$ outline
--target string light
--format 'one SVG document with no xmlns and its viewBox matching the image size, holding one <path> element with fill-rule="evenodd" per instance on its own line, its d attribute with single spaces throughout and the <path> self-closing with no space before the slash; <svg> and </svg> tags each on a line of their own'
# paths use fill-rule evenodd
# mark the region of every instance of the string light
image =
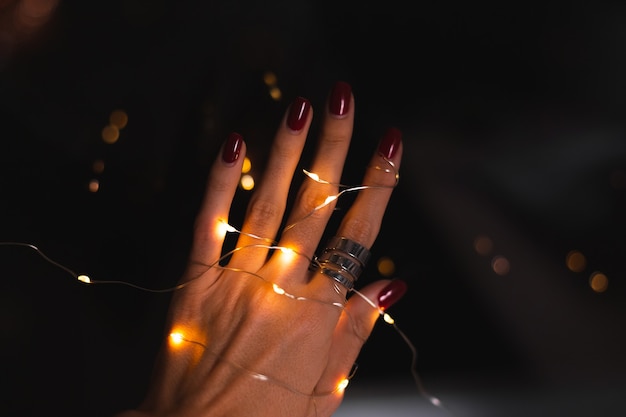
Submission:
<svg viewBox="0 0 626 417">
<path fill-rule="evenodd" d="M 290 262 L 296 257 L 305 257 L 310 264 L 317 261 L 291 248 L 280 246 L 272 239 L 243 232 L 231 225 L 224 219 L 218 219 L 215 232 L 222 238 L 228 233 L 233 233 L 250 237 L 257 241 L 262 242 L 234 248 L 210 264 L 205 264 L 207 269 L 215 268 L 242 273 L 258 278 L 271 285 L 273 292 L 279 295 L 297 301 L 322 303 L 334 308 L 339 308 L 346 312 L 344 302 L 330 302 L 309 297 L 304 297 L 293 294 L 277 284 L 268 281 L 262 276 L 253 272 L 221 265 L 222 261 L 236 252 L 251 248 L 262 248 L 272 251 L 279 251 L 285 262 Z M 171 332 L 169 336 L 170 343 L 175 347 L 187 343 L 199 346 L 222 361 L 246 373 L 255 379 L 278 385 L 296 394 L 315 398 L 343 392 L 346 388 L 357 369 L 356 364 L 349 375 L 341 379 L 333 390 L 321 393 L 308 393 L 302 392 L 268 375 L 262 374 L 231 361 L 213 352 L 203 343 L 187 337 L 183 331 L 178 329 Z M 10 245 L 27 247 L 33 250 L 51 264 L 65 271 L 80 282 L 87 284 L 116 284 L 127 285 L 143 291 L 159 293 L 175 291 L 184 287 L 200 277 L 200 275 L 175 286 L 162 289 L 153 289 L 140 286 L 125 281 L 105 280 L 93 280 L 87 275 L 79 274 L 50 258 L 34 245 L 20 242 L 0 242 L 4 246 Z M 442 402 L 437 398 L 427 393 L 416 370 L 417 353 L 416 349 L 407 336 L 400 329 L 393 318 L 365 295 L 353 288 L 348 291 L 360 297 L 373 308 L 377 310 L 383 321 L 393 327 L 407 345 L 412 353 L 411 373 L 420 394 L 436 407 L 444 408 Z M 333 185 L 339 189 L 337 194 L 328 196 L 323 203 L 315 207 L 313 211 L 297 221 L 285 227 L 285 230 L 292 228 L 309 216 L 316 210 L 320 210 L 346 193 L 359 191 L 370 188 L 392 188 L 397 185 L 399 177 L 394 165 L 389 159 L 382 158 L 390 168 L 372 167 L 394 174 L 395 184 L 391 186 L 378 186 L 368 185 L 348 186 L 340 184 L 335 184 L 322 179 L 316 174 L 303 169 L 303 173 L 312 180 L 322 184 Z M 336 292 L 340 292 L 337 284 L 333 282 Z"/>
</svg>

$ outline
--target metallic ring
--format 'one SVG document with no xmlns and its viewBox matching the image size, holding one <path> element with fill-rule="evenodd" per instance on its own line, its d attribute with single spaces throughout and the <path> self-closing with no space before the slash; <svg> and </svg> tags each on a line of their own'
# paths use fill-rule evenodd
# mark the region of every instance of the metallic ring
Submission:
<svg viewBox="0 0 626 417">
<path fill-rule="evenodd" d="M 353 240 L 344 237 L 336 236 L 330 239 L 324 251 L 327 252 L 340 251 L 345 253 L 358 260 L 363 267 L 366 265 L 370 257 L 370 252 L 367 248 Z"/>
<path fill-rule="evenodd" d="M 354 279 L 356 281 L 360 275 L 364 267 L 357 261 L 353 258 L 349 256 L 344 256 L 341 252 L 335 251 L 328 251 L 320 255 L 317 259 L 322 265 L 328 263 L 333 264 L 337 266 L 349 273 Z"/>
<path fill-rule="evenodd" d="M 345 271 L 342 271 L 333 269 L 322 266 L 320 268 L 320 272 L 326 275 L 331 278 L 335 281 L 343 286 L 349 291 L 353 289 L 354 285 L 354 281 L 341 273 Z"/>
</svg>

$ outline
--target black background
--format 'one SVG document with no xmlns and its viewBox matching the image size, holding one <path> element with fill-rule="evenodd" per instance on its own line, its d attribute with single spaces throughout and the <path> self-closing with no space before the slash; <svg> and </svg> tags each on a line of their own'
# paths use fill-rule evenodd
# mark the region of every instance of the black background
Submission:
<svg viewBox="0 0 626 417">
<path fill-rule="evenodd" d="M 371 4 L 355 2 L 216 2 L 120 0 L 116 1 L 59 1 L 46 21 L 24 30 L 12 19 L 25 1 L 0 1 L 0 241 L 30 243 L 67 268 L 99 280 L 120 280 L 159 289 L 173 285 L 183 270 L 206 175 L 222 141 L 233 129 L 245 135 L 256 174 L 260 173 L 274 131 L 290 101 L 299 94 L 310 99 L 318 115 L 335 79 L 351 83 L 356 100 L 355 134 L 343 182 L 356 185 L 386 126 L 402 129 L 406 151 L 400 179 L 363 280 L 379 279 L 374 260 L 387 255 L 397 263 L 394 276 L 408 281 L 409 294 L 391 309 L 398 325 L 417 348 L 419 373 L 440 390 L 470 393 L 480 385 L 583 393 L 596 412 L 602 392 L 605 416 L 618 405 L 612 390 L 624 386 L 626 371 L 624 233 L 626 158 L 624 111 L 626 107 L 626 7 L 580 2 L 558 5 L 509 4 L 499 7 L 435 2 Z M 168 296 L 116 285 L 85 286 L 26 246 L 2 245 L 0 251 L 3 371 L 2 415 L 107 415 L 137 403 L 144 391 L 161 334 Z M 354 384 L 373 385 L 389 379 L 410 387 L 410 351 L 396 332 L 380 323 L 363 350 Z M 100 135 L 114 109 L 125 109 L 130 119 L 116 144 L 104 144 Z M 588 266 L 578 274 L 565 269 L 565 255 L 574 248 L 586 254 Z M 608 291 L 598 294 L 589 289 L 588 278 L 597 270 L 609 277 Z M 473 238 L 487 234 L 495 244 L 488 258 L 473 251 Z M 499 277 L 490 267 L 490 259 L 499 253 L 511 261 L 510 273 Z M 273 101 L 262 76 L 274 72 L 283 98 Z M 247 195 L 241 190 L 232 218 L 240 220 Z M 105 170 L 97 175 L 91 167 L 96 159 L 105 161 Z M 95 178 L 101 183 L 98 193 L 89 192 L 88 183 Z M 309 141 L 314 144 L 317 117 Z"/>
</svg>

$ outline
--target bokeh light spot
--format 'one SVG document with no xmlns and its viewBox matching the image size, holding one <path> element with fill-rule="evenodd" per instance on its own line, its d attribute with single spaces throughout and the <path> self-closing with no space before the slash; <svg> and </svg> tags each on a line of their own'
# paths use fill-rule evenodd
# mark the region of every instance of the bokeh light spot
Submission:
<svg viewBox="0 0 626 417">
<path fill-rule="evenodd" d="M 271 87 L 269 91 L 270 95 L 275 101 L 279 101 L 281 99 L 282 95 L 282 94 L 281 90 L 277 87 L 273 86 L 275 87 Z"/>
<path fill-rule="evenodd" d="M 94 193 L 99 191 L 99 181 L 95 179 L 92 179 L 89 183 L 88 187 L 90 192 Z"/>
<path fill-rule="evenodd" d="M 568 269 L 574 272 L 580 272 L 584 270 L 586 266 L 587 262 L 586 261 L 586 257 L 580 251 L 576 250 L 571 250 L 566 256 L 566 265 Z"/>
<path fill-rule="evenodd" d="M 241 172 L 245 174 L 249 172 L 251 169 L 251 160 L 247 157 L 245 157 L 242 165 L 242 169 Z"/>
<path fill-rule="evenodd" d="M 116 126 L 112 125 L 108 125 L 103 128 L 102 133 L 102 139 L 105 143 L 110 144 L 116 143 L 119 138 L 119 130 Z"/>
<path fill-rule="evenodd" d="M 598 292 L 596 293 L 601 293 L 606 291 L 608 287 L 608 277 L 604 274 L 600 272 L 594 272 L 589 279 L 589 284 L 593 291 Z"/>
<path fill-rule="evenodd" d="M 395 265 L 394 261 L 390 258 L 385 256 L 380 258 L 377 263 L 377 268 L 379 273 L 384 276 L 388 277 L 394 274 L 395 270 Z"/>
<path fill-rule="evenodd" d="M 274 72 L 270 71 L 265 72 L 265 73 L 263 78 L 266 85 L 268 86 L 272 86 L 276 85 L 277 82 L 277 78 Z"/>
<path fill-rule="evenodd" d="M 251 190 L 253 189 L 255 184 L 254 180 L 252 176 L 248 174 L 244 175 L 241 176 L 240 183 L 241 187 L 245 190 Z"/>
<path fill-rule="evenodd" d="M 118 128 L 118 129 L 122 129 L 127 126 L 128 121 L 128 117 L 125 111 L 121 110 L 114 110 L 111 114 L 109 118 L 109 120 L 110 124 Z"/>
<path fill-rule="evenodd" d="M 510 263 L 506 257 L 498 255 L 493 258 L 491 264 L 493 271 L 497 274 L 503 276 L 508 274 L 510 270 Z"/>
<path fill-rule="evenodd" d="M 474 243 L 474 248 L 477 253 L 484 256 L 490 254 L 493 248 L 493 244 L 492 240 L 488 237 L 483 235 L 480 235 L 475 238 Z"/>
</svg>

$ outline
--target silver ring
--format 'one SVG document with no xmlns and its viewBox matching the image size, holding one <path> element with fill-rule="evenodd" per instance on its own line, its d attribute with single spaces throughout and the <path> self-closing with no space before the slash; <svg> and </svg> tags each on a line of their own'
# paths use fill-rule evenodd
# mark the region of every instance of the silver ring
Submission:
<svg viewBox="0 0 626 417">
<path fill-rule="evenodd" d="M 323 266 L 320 267 L 320 272 L 326 275 L 334 280 L 338 283 L 345 287 L 349 291 L 354 288 L 354 281 L 341 273 L 345 271 L 337 270 Z"/>
<path fill-rule="evenodd" d="M 367 248 L 353 240 L 339 236 L 335 236 L 329 240 L 324 252 L 330 252 L 339 251 L 347 254 L 354 258 L 364 267 L 367 263 L 370 257 L 370 252 Z"/>
<path fill-rule="evenodd" d="M 345 256 L 341 253 L 337 251 L 333 251 L 329 252 L 325 252 L 316 259 L 323 265 L 327 263 L 336 265 L 350 274 L 354 279 L 355 282 L 360 275 L 363 269 L 363 267 L 359 262 L 352 260 L 355 259 L 349 256 Z"/>
</svg>

